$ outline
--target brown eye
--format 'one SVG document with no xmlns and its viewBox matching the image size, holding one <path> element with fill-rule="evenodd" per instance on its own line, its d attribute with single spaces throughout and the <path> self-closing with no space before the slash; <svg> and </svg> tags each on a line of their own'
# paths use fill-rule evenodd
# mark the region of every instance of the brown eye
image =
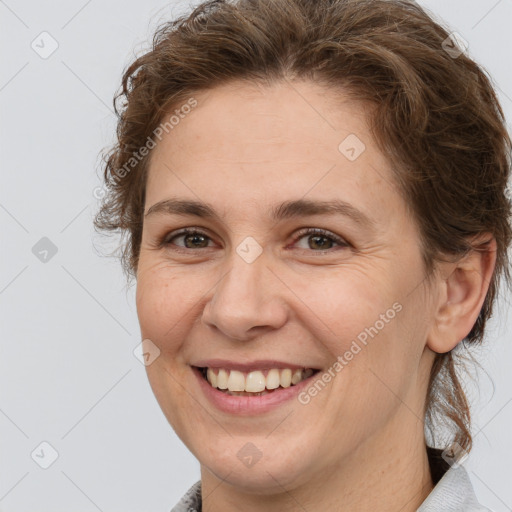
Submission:
<svg viewBox="0 0 512 512">
<path fill-rule="evenodd" d="M 207 235 L 199 231 L 191 229 L 187 229 L 170 235 L 164 240 L 163 245 L 172 245 L 188 249 L 201 249 L 209 247 L 209 244 L 211 240 Z"/>
<path fill-rule="evenodd" d="M 190 248 L 200 248 L 207 247 L 208 245 L 207 237 L 200 234 L 188 234 L 183 236 L 185 247 Z"/>
<path fill-rule="evenodd" d="M 340 248 L 349 247 L 350 244 L 340 237 L 328 231 L 317 228 L 308 228 L 300 231 L 295 238 L 295 245 L 298 245 L 300 249 L 309 249 L 315 252 L 326 251 L 337 248 L 336 247 Z M 305 243 L 301 247 L 300 245 L 303 239 Z"/>
<path fill-rule="evenodd" d="M 333 241 L 327 237 L 322 235 L 308 236 L 308 244 L 311 249 L 318 249 L 322 250 L 329 249 L 333 246 Z"/>
</svg>

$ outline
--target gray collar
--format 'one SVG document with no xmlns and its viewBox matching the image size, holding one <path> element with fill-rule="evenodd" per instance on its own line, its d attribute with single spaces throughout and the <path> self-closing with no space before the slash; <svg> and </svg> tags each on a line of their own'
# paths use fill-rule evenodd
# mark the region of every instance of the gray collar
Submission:
<svg viewBox="0 0 512 512">
<path fill-rule="evenodd" d="M 475 494 L 468 474 L 466 470 L 463 466 L 452 466 L 444 475 L 428 496 L 420 507 L 417 512 L 492 512 L 491 510 L 479 504 Z"/>
<path fill-rule="evenodd" d="M 201 483 L 199 480 L 191 487 L 174 508 L 172 508 L 171 512 L 202 512 Z"/>
</svg>

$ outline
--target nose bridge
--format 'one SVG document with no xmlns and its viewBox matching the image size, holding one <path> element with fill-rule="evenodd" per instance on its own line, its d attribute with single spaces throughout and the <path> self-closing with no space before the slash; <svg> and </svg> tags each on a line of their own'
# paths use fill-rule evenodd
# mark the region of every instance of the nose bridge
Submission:
<svg viewBox="0 0 512 512">
<path fill-rule="evenodd" d="M 250 338 L 257 330 L 259 334 L 263 329 L 272 329 L 279 328 L 286 320 L 286 312 L 284 302 L 277 297 L 278 289 L 271 281 L 272 275 L 266 267 L 267 263 L 265 255 L 261 254 L 254 259 L 244 257 L 252 250 L 242 243 L 230 256 L 228 271 L 217 285 L 210 300 L 205 307 L 203 314 L 203 321 L 210 326 L 214 326 L 224 333 L 228 337 L 242 340 Z"/>
</svg>

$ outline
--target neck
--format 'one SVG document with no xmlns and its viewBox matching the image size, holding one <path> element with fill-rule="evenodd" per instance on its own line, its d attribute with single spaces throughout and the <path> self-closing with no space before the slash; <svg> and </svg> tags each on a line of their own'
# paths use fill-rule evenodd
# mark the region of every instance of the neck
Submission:
<svg viewBox="0 0 512 512">
<path fill-rule="evenodd" d="M 229 476 L 223 481 L 206 469 L 201 467 L 203 506 L 203 512 L 229 512 L 241 510 L 252 512 L 264 510 L 268 512 L 306 510 L 310 512 L 333 510 L 340 512 L 358 511 L 403 512 L 415 512 L 433 488 L 423 430 L 423 423 L 416 418 L 403 404 L 396 416 L 376 438 L 372 438 L 345 457 L 337 467 L 329 467 L 315 473 L 307 483 L 285 489 L 279 486 L 275 494 L 254 494 L 229 484 Z M 401 437 L 401 432 L 409 432 Z"/>
</svg>

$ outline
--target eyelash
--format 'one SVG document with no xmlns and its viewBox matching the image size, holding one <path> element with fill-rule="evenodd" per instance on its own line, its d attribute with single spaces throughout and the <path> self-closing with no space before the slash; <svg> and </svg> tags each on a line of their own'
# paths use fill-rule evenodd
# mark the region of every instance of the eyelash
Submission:
<svg viewBox="0 0 512 512">
<path fill-rule="evenodd" d="M 350 247 L 349 242 L 329 231 L 319 228 L 303 228 L 296 233 L 292 242 L 295 243 L 305 236 L 319 235 L 331 240 L 332 241 L 342 248 L 346 248 Z M 160 245 L 163 246 L 175 245 L 170 242 L 174 239 L 192 234 L 201 236 L 211 240 L 211 238 L 204 232 L 196 228 L 184 228 L 177 232 L 171 234 L 163 239 Z M 197 249 L 175 246 L 179 249 L 172 249 L 178 252 L 188 253 Z M 320 253 L 332 252 L 334 247 L 324 250 L 315 250 L 311 249 L 311 252 Z M 206 249 L 210 247 L 200 248 L 198 249 Z"/>
</svg>

